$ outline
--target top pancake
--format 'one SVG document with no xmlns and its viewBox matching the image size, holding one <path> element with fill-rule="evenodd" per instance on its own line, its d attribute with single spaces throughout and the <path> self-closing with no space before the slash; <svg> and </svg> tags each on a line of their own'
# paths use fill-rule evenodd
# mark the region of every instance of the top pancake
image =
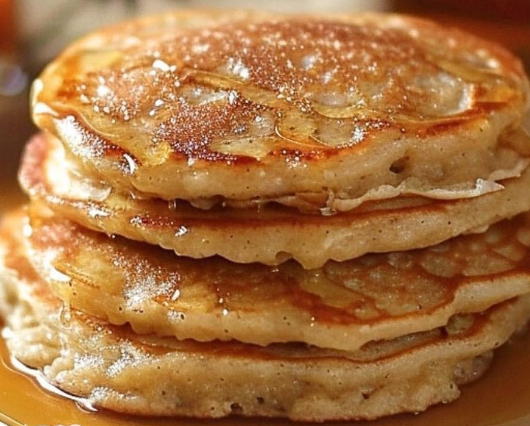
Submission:
<svg viewBox="0 0 530 426">
<path fill-rule="evenodd" d="M 477 179 L 489 179 L 500 171 L 504 179 L 520 160 L 509 148 L 510 133 L 518 127 L 528 99 L 528 82 L 518 60 L 499 46 L 426 21 L 393 15 L 289 16 L 226 12 L 178 12 L 112 27 L 89 36 L 73 44 L 46 69 L 33 87 L 33 116 L 38 125 L 59 137 L 78 161 L 116 187 L 166 199 L 178 198 L 211 203 L 217 199 L 247 201 L 256 198 L 275 200 L 295 196 L 315 196 L 354 200 L 382 186 L 404 187 L 403 191 L 421 192 L 456 197 L 450 191 L 475 189 Z M 390 195 L 380 192 L 379 198 L 395 196 L 395 188 Z"/>
</svg>

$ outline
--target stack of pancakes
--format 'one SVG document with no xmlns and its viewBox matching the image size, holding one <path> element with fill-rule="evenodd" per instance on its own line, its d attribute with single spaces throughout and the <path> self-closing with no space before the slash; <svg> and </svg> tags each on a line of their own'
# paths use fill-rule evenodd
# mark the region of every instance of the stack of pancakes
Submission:
<svg viewBox="0 0 530 426">
<path fill-rule="evenodd" d="M 434 404 L 457 399 L 460 385 L 478 378 L 488 367 L 493 351 L 523 327 L 530 317 L 530 161 L 530 138 L 523 128 L 530 87 L 518 60 L 497 45 L 422 20 L 394 15 L 318 16 L 270 16 L 259 13 L 181 12 L 127 23 L 87 36 L 64 51 L 33 84 L 32 116 L 43 132 L 28 142 L 19 177 L 32 203 L 4 218 L 1 231 L 0 307 L 7 325 L 4 334 L 13 357 L 38 370 L 54 385 L 94 406 L 135 414 L 216 417 L 231 415 L 287 417 L 295 420 L 370 419 L 401 412 L 418 412 Z"/>
</svg>

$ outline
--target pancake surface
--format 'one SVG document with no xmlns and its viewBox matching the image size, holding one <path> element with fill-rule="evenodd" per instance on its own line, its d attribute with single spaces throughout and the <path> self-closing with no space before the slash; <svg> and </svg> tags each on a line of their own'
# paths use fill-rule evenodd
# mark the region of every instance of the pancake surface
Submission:
<svg viewBox="0 0 530 426">
<path fill-rule="evenodd" d="M 322 421 L 336 419 L 373 418 L 405 411 L 421 411 L 433 404 L 450 401 L 459 396 L 458 385 L 477 379 L 488 367 L 491 352 L 525 324 L 530 314 L 530 300 L 528 296 L 501 304 L 481 314 L 454 316 L 446 327 L 402 337 L 394 340 L 369 344 L 354 352 L 333 351 L 293 344 L 271 345 L 265 348 L 236 342 L 206 343 L 138 335 L 125 327 L 115 327 L 75 310 L 70 310 L 52 294 L 21 253 L 2 237 L 0 248 L 1 262 L 0 309 L 9 329 L 4 333 L 11 353 L 27 365 L 41 370 L 47 379 L 67 392 L 86 398 L 90 404 L 122 412 L 149 415 L 173 415 L 203 417 L 220 417 L 231 414 L 254 416 L 280 416 L 298 420 Z"/>
<path fill-rule="evenodd" d="M 205 206 L 220 200 L 252 202 L 276 200 L 301 207 L 307 199 L 325 209 L 351 210 L 370 190 L 372 199 L 385 199 L 402 192 L 454 198 L 475 196 L 496 189 L 494 176 L 511 177 L 517 174 L 522 160 L 510 147 L 507 135 L 518 127 L 528 101 L 528 82 L 519 61 L 500 46 L 418 19 L 388 15 L 372 15 L 313 17 L 286 17 L 249 13 L 226 13 L 178 12 L 105 29 L 73 44 L 47 68 L 33 87 L 33 115 L 37 124 L 60 138 L 72 156 L 90 172 L 110 182 L 115 188 L 168 199 L 183 198 Z M 476 188 L 485 179 L 490 185 Z"/>
<path fill-rule="evenodd" d="M 126 196 L 105 185 L 80 176 L 78 171 L 67 170 L 61 145 L 54 139 L 38 135 L 27 146 L 20 174 L 21 184 L 33 199 L 43 201 L 53 210 L 67 218 L 89 228 L 172 249 L 180 255 L 198 258 L 220 255 L 232 261 L 241 263 L 258 262 L 274 265 L 293 258 L 309 269 L 320 267 L 330 259 L 341 261 L 357 257 L 370 252 L 401 251 L 433 245 L 464 233 L 488 226 L 502 219 L 511 217 L 530 209 L 530 198 L 525 190 L 530 184 L 530 169 L 526 169 L 520 178 L 503 180 L 504 190 L 469 199 L 441 201 L 410 197 L 365 204 L 352 211 L 331 216 L 304 215 L 293 209 L 268 206 L 258 209 L 241 209 L 219 208 L 204 211 L 191 207 L 187 202 L 169 203 L 154 199 L 143 200 Z"/>
<path fill-rule="evenodd" d="M 9 226 L 13 244 L 24 246 L 25 256 L 58 297 L 71 307 L 118 325 L 129 323 L 135 332 L 174 336 L 199 341 L 232 340 L 262 345 L 280 342 L 302 342 L 326 348 L 354 351 L 369 341 L 388 339 L 444 326 L 452 315 L 483 311 L 496 304 L 530 292 L 530 215 L 522 216 L 509 222 L 502 222 L 483 234 L 460 237 L 428 249 L 379 255 L 367 255 L 355 260 L 341 263 L 329 262 L 323 268 L 309 271 L 292 261 L 274 268 L 258 264 L 238 265 L 219 258 L 195 260 L 178 257 L 167 251 L 90 231 L 58 217 L 45 215 L 33 205 L 29 223 L 21 217 L 13 219 Z M 22 239 L 23 226 L 28 236 Z"/>
</svg>

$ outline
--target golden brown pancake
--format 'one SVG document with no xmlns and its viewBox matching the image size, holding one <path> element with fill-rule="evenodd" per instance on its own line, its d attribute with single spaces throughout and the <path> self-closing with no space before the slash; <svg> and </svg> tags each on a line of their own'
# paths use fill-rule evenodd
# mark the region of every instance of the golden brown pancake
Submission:
<svg viewBox="0 0 530 426">
<path fill-rule="evenodd" d="M 244 209 L 216 208 L 206 211 L 193 208 L 187 202 L 171 203 L 155 199 L 140 199 L 124 195 L 104 184 L 84 177 L 66 168 L 61 145 L 54 139 L 38 135 L 28 144 L 20 173 L 21 184 L 33 199 L 42 201 L 58 214 L 92 229 L 158 245 L 175 251 L 178 255 L 201 258 L 218 255 L 239 263 L 259 262 L 272 265 L 293 258 L 307 268 L 321 267 L 330 259 L 341 261 L 358 257 L 366 253 L 400 251 L 430 246 L 467 232 L 481 230 L 502 219 L 508 218 L 530 209 L 530 197 L 527 190 L 530 184 L 530 169 L 525 170 L 521 177 L 503 181 L 504 189 L 475 198 L 456 200 L 431 200 L 419 197 L 401 197 L 391 200 L 367 203 L 352 211 L 330 216 L 300 214 L 297 210 L 276 206 L 265 206 L 259 209 Z"/>
<path fill-rule="evenodd" d="M 96 32 L 73 44 L 46 68 L 33 87 L 33 116 L 37 125 L 61 139 L 72 158 L 85 168 L 85 173 L 97 176 L 123 190 L 162 198 L 192 200 L 196 205 L 209 206 L 221 200 L 233 205 L 276 201 L 305 209 L 350 210 L 366 199 L 383 199 L 402 194 L 418 194 L 435 198 L 471 197 L 497 190 L 496 180 L 516 176 L 525 162 L 509 142 L 527 108 L 529 85 L 519 60 L 500 46 L 424 20 L 394 15 L 281 16 L 247 12 L 177 12 L 157 17 L 135 21 Z"/>
<path fill-rule="evenodd" d="M 258 264 L 238 265 L 219 258 L 196 260 L 178 257 L 164 250 L 87 230 L 60 217 L 46 215 L 42 210 L 32 205 L 30 222 L 22 215 L 11 217 L 3 228 L 4 239 L 12 239 L 12 244 L 25 246 L 24 255 L 59 298 L 71 307 L 118 325 L 129 323 L 135 332 L 174 336 L 181 340 L 189 338 L 197 341 L 234 340 L 262 345 L 280 342 L 301 342 L 334 349 L 354 351 L 369 341 L 389 339 L 446 325 L 450 317 L 456 314 L 479 312 L 504 301 L 530 292 L 530 214 L 499 224 L 483 234 L 457 238 L 429 249 L 378 255 L 367 255 L 355 260 L 341 263 L 328 262 L 323 268 L 309 271 L 292 261 L 273 268 Z"/>
<path fill-rule="evenodd" d="M 445 327 L 366 345 L 354 352 L 328 350 L 297 344 L 279 344 L 262 347 L 234 342 L 199 342 L 135 334 L 125 326 L 116 327 L 66 306 L 50 292 L 46 285 L 19 251 L 3 238 L 0 247 L 0 309 L 8 328 L 3 331 L 11 354 L 26 365 L 40 370 L 45 379 L 69 393 L 86 399 L 87 404 L 121 412 L 148 415 L 172 415 L 202 417 L 220 417 L 232 414 L 251 416 L 286 417 L 296 420 L 317 421 L 351 419 L 370 419 L 401 412 L 419 412 L 434 404 L 454 400 L 460 393 L 458 386 L 478 378 L 487 369 L 492 350 L 502 344 L 526 323 L 530 315 L 530 298 L 526 296 L 496 306 L 481 314 L 453 316 Z"/>
<path fill-rule="evenodd" d="M 388 14 L 289 16 L 250 12 L 188 11 L 137 20 L 93 33 L 70 46 L 44 70 L 32 87 L 32 117 L 42 132 L 27 144 L 19 179 L 31 199 L 30 207 L 5 216 L 0 227 L 0 318 L 10 354 L 42 378 L 88 406 L 137 415 L 215 418 L 231 415 L 281 417 L 303 421 L 371 419 L 403 412 L 420 412 L 432 405 L 452 401 L 460 395 L 459 386 L 481 377 L 497 348 L 526 325 L 530 315 L 530 137 L 523 122 L 528 119 L 530 86 L 520 62 L 501 46 L 420 19 Z"/>
</svg>

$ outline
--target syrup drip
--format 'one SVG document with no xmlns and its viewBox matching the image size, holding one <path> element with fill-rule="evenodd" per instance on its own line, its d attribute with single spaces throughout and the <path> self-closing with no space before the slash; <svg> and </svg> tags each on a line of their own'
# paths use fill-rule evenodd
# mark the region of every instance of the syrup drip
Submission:
<svg viewBox="0 0 530 426">
<path fill-rule="evenodd" d="M 97 412 L 98 410 L 94 407 L 90 401 L 84 398 L 81 398 L 63 391 L 57 387 L 48 382 L 43 374 L 38 370 L 27 367 L 12 355 L 9 360 L 10 364 L 18 371 L 23 374 L 34 379 L 43 390 L 63 398 L 73 401 L 80 410 L 84 412 Z"/>
</svg>

